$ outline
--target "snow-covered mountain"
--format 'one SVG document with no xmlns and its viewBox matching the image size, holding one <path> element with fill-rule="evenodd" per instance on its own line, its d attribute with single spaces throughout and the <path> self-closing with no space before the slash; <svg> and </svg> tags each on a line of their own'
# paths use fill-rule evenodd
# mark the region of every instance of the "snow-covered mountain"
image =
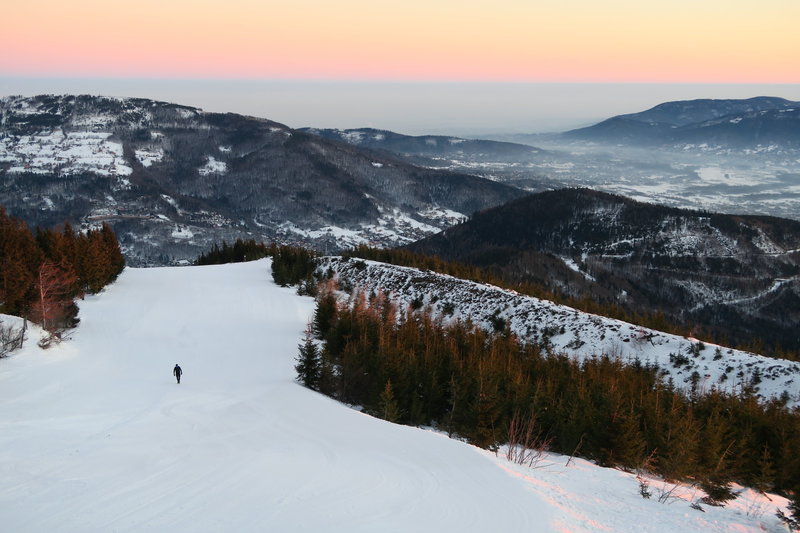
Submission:
<svg viewBox="0 0 800 533">
<path fill-rule="evenodd" d="M 142 99 L 123 99 L 89 96 L 39 96 L 0 98 L 0 203 L 13 215 L 33 225 L 50 226 L 69 220 L 74 224 L 108 221 L 114 227 L 130 262 L 148 264 L 193 259 L 216 241 L 253 238 L 266 241 L 301 242 L 332 250 L 364 243 L 387 246 L 407 243 L 456 223 L 473 212 L 521 195 L 518 189 L 473 176 L 416 167 L 396 158 L 310 135 L 268 120 L 232 114 L 205 113 L 200 109 Z"/>
<path fill-rule="evenodd" d="M 636 145 L 704 145 L 706 149 L 740 148 L 782 150 L 800 148 L 800 103 L 772 97 L 758 97 L 744 100 L 718 100 L 708 99 L 667 102 L 641 112 L 616 116 L 589 127 L 570 131 L 563 134 L 567 138 L 608 144 L 621 143 Z"/>
<path fill-rule="evenodd" d="M 436 315 L 448 320 L 469 320 L 491 331 L 499 320 L 522 340 L 547 346 L 554 353 L 562 353 L 581 358 L 609 355 L 631 364 L 658 366 L 663 377 L 685 391 L 707 391 L 713 388 L 736 394 L 751 386 L 761 399 L 784 398 L 790 406 L 800 406 L 800 363 L 765 357 L 756 354 L 705 343 L 698 340 L 665 333 L 621 321 L 582 312 L 569 307 L 492 286 L 463 280 L 445 275 L 371 261 L 331 257 L 321 259 L 319 271 L 338 279 L 341 285 L 367 292 L 384 292 L 405 309 L 413 304 L 426 306 Z"/>
<path fill-rule="evenodd" d="M 761 96 L 747 99 L 701 99 L 665 102 L 645 111 L 627 114 L 619 116 L 631 120 L 648 123 L 660 123 L 678 127 L 694 124 L 703 123 L 731 115 L 783 109 L 792 109 L 798 106 L 800 102 L 793 102 L 782 98 Z"/>
<path fill-rule="evenodd" d="M 69 340 L 46 351 L 36 347 L 33 329 L 24 349 L 0 361 L 0 509 L 4 530 L 16 533 L 61 532 L 219 532 L 291 531 L 295 532 L 440 531 L 634 532 L 785 531 L 774 514 L 787 500 L 744 489 L 724 507 L 698 506 L 701 490 L 650 479 L 652 499 L 642 499 L 635 474 L 599 467 L 582 460 L 546 454 L 532 468 L 511 463 L 502 457 L 429 430 L 399 426 L 373 418 L 295 384 L 293 359 L 314 302 L 271 283 L 268 261 L 209 267 L 127 269 L 113 286 L 81 303 L 81 324 Z M 177 361 L 185 371 L 180 386 L 169 373 Z"/>
</svg>

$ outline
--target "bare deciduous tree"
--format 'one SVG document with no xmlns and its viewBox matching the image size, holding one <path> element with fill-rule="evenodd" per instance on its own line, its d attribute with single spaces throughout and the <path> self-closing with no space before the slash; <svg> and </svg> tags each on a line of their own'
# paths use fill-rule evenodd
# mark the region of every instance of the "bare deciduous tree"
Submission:
<svg viewBox="0 0 800 533">
<path fill-rule="evenodd" d="M 51 261 L 44 261 L 38 271 L 35 285 L 36 299 L 32 306 L 30 316 L 31 320 L 40 324 L 50 335 L 48 342 L 58 337 L 60 333 L 69 326 L 68 322 L 77 280 L 75 275 Z"/>
</svg>

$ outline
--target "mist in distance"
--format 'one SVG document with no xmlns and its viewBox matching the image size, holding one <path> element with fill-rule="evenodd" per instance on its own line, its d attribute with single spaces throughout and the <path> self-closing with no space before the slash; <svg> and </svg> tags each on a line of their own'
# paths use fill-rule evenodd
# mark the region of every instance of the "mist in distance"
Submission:
<svg viewBox="0 0 800 533">
<path fill-rule="evenodd" d="M 515 133 L 538 133 L 562 131 L 593 124 L 614 115 L 642 111 L 665 101 L 704 98 L 748 98 L 758 96 L 774 96 L 800 101 L 800 84 L 649 84 L 615 83 L 376 82 L 160 79 L 15 78 L 0 77 L 0 95 L 79 94 L 148 98 L 198 107 L 211 112 L 231 112 L 270 119 L 292 127 L 345 128 L 373 127 L 412 135 L 429 134 L 473 136 Z"/>
</svg>

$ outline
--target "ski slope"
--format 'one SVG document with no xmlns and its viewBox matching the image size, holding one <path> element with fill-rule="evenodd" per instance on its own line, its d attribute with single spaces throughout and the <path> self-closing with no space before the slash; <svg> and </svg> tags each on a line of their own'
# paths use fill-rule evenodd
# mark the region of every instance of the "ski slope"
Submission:
<svg viewBox="0 0 800 533">
<path fill-rule="evenodd" d="M 71 341 L 51 351 L 30 350 L 3 362 L 0 379 L 0 510 L 4 532 L 237 531 L 355 531 L 452 529 L 473 531 L 529 529 L 547 517 L 547 507 L 475 449 L 431 432 L 388 424 L 351 410 L 293 383 L 293 361 L 301 334 L 313 310 L 313 301 L 272 285 L 266 262 L 216 267 L 127 270 L 113 287 L 81 304 L 81 324 Z M 185 370 L 179 386 L 170 372 L 177 361 Z"/>
<path fill-rule="evenodd" d="M 694 494 L 683 490 L 670 506 L 641 498 L 632 475 L 577 461 L 567 468 L 563 457 L 549 456 L 536 470 L 509 464 L 502 458 L 431 431 L 394 425 L 369 417 L 295 384 L 293 364 L 302 333 L 313 310 L 313 301 L 272 283 L 268 260 L 234 265 L 151 269 L 126 269 L 115 285 L 81 303 L 81 324 L 68 341 L 46 351 L 37 348 L 33 331 L 25 348 L 0 363 L 0 531 L 12 533 L 65 532 L 363 532 L 372 531 L 436 532 L 745 531 L 781 531 L 772 507 L 752 494 L 724 509 L 710 508 L 704 514 L 687 507 Z M 180 386 L 170 374 L 176 362 L 185 370 Z"/>
</svg>

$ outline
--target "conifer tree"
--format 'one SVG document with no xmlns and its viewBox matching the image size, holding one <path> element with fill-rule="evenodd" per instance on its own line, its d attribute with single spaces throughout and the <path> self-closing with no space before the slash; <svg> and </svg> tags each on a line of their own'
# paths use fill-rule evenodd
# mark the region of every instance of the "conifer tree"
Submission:
<svg viewBox="0 0 800 533">
<path fill-rule="evenodd" d="M 104 252 L 108 256 L 110 264 L 110 268 L 105 278 L 105 284 L 113 282 L 123 270 L 125 265 L 125 260 L 120 247 L 119 242 L 111 227 L 104 222 L 100 231 L 103 244 Z"/>
<path fill-rule="evenodd" d="M 383 419 L 396 424 L 400 419 L 400 413 L 398 405 L 394 395 L 391 380 L 387 380 L 383 391 L 380 396 L 379 409 L 379 416 Z"/>
<path fill-rule="evenodd" d="M 90 232 L 81 240 L 83 271 L 83 286 L 86 291 L 90 293 L 98 293 L 107 283 L 107 279 L 111 277 L 112 265 L 111 259 L 105 249 L 101 234 L 97 232 Z"/>
<path fill-rule="evenodd" d="M 310 327 L 306 329 L 303 343 L 299 345 L 299 352 L 295 369 L 297 373 L 299 381 L 305 386 L 313 390 L 319 390 L 319 385 L 321 374 L 321 365 L 318 347 L 315 342 Z"/>
<path fill-rule="evenodd" d="M 27 312 L 34 297 L 33 289 L 37 270 L 42 259 L 42 254 L 27 226 L 22 222 L 9 217 L 3 208 L 0 208 L 0 311 L 8 314 L 23 315 Z"/>
<path fill-rule="evenodd" d="M 797 486 L 794 491 L 794 495 L 788 507 L 796 529 L 800 527 L 800 486 Z"/>
<path fill-rule="evenodd" d="M 398 416 L 403 423 L 433 425 L 479 445 L 491 447 L 507 439 L 506 430 L 515 412 L 536 412 L 542 433 L 551 438 L 550 448 L 561 453 L 576 454 L 631 468 L 644 464 L 646 453 L 655 458 L 654 472 L 669 479 L 702 481 L 715 502 L 723 502 L 732 481 L 771 487 L 779 491 L 789 491 L 800 477 L 800 459 L 795 452 L 800 444 L 800 416 L 778 401 L 765 406 L 752 397 L 742 398 L 716 392 L 687 398 L 671 385 L 660 381 L 657 368 L 623 364 L 605 356 L 579 362 L 562 354 L 543 354 L 542 346 L 522 345 L 509 334 L 493 335 L 469 323 L 457 322 L 445 325 L 424 309 L 395 312 L 380 293 L 367 298 L 355 294 L 347 305 L 336 306 L 335 298 L 329 302 L 332 312 L 315 314 L 314 329 L 324 323 L 320 357 L 320 391 L 389 419 Z M 318 295 L 318 311 L 322 299 L 333 294 L 330 290 Z"/>
<path fill-rule="evenodd" d="M 632 408 L 619 415 L 615 421 L 611 424 L 612 434 L 611 442 L 613 447 L 609 455 L 610 462 L 614 463 L 626 468 L 632 469 L 642 464 L 646 457 L 646 441 L 640 428 L 639 418 Z"/>
<path fill-rule="evenodd" d="M 765 443 L 764 445 L 758 463 L 758 471 L 752 483 L 753 488 L 759 491 L 764 492 L 771 489 L 775 475 L 775 468 L 769 448 Z"/>
<path fill-rule="evenodd" d="M 80 295 L 84 287 L 89 288 L 95 292 L 115 279 L 124 266 L 124 260 L 115 237 L 109 226 L 104 225 L 102 230 L 80 234 L 75 232 L 69 223 L 65 223 L 61 232 L 37 228 L 35 237 L 23 222 L 14 220 L 0 206 L 0 312 L 22 316 L 41 323 L 45 329 L 56 335 L 62 330 L 75 325 L 78 310 L 73 300 Z"/>
<path fill-rule="evenodd" d="M 317 300 L 317 305 L 314 313 L 313 322 L 313 329 L 318 339 L 324 339 L 336 317 L 338 310 L 338 305 L 336 296 L 331 287 L 326 287 L 321 290 Z"/>
</svg>

